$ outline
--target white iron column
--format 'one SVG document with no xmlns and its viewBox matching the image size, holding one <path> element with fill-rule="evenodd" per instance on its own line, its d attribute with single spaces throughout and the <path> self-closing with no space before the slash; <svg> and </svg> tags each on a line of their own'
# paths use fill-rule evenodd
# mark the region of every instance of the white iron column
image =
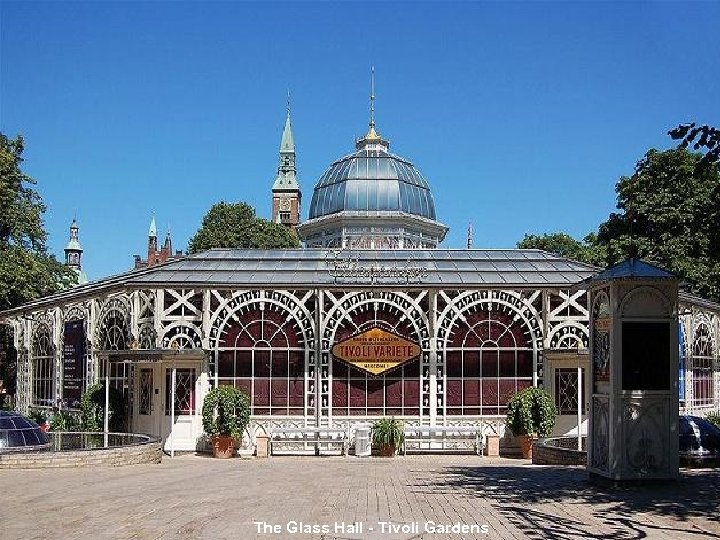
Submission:
<svg viewBox="0 0 720 540">
<path fill-rule="evenodd" d="M 103 427 L 104 433 L 104 447 L 107 448 L 108 446 L 109 417 L 109 372 L 110 366 L 109 355 L 105 361 L 105 398 L 104 419 L 104 423 Z"/>
<path fill-rule="evenodd" d="M 438 379 L 437 344 L 436 334 L 437 320 L 437 295 L 435 290 L 429 290 L 429 332 L 430 340 L 429 377 L 428 381 L 423 381 L 421 384 L 428 382 L 429 386 L 430 425 L 434 426 L 437 425 L 437 410 L 439 407 L 438 397 L 445 394 L 437 391 L 438 380 L 443 381 L 445 380 L 442 376 Z M 420 361 L 422 375 L 422 357 Z M 421 397 L 424 392 L 420 392 Z M 421 407 L 425 405 L 422 402 Z"/>
<path fill-rule="evenodd" d="M 582 451 L 582 412 L 584 407 L 583 400 L 583 386 L 582 367 L 578 362 L 577 371 L 577 449 Z"/>
</svg>

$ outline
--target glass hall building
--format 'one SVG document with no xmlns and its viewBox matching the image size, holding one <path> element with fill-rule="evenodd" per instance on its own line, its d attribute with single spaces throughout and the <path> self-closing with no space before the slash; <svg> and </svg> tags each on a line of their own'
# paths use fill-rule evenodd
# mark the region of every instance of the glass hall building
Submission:
<svg viewBox="0 0 720 540">
<path fill-rule="evenodd" d="M 127 431 L 161 435 L 178 450 L 195 450 L 203 436 L 200 413 L 204 396 L 213 385 L 228 384 L 244 389 L 251 397 L 252 421 L 245 441 L 251 445 L 256 434 L 280 427 L 321 427 L 349 429 L 381 416 L 396 416 L 411 426 L 472 426 L 484 433 L 503 433 L 506 402 L 518 389 L 541 384 L 553 395 L 559 410 L 557 434 L 577 432 L 578 367 L 583 375 L 586 411 L 591 364 L 588 354 L 588 296 L 573 287 L 598 269 L 537 250 L 437 249 L 448 228 L 437 221 L 430 186 L 410 162 L 391 154 L 373 127 L 357 145 L 357 152 L 334 162 L 316 183 L 307 222 L 298 223 L 300 196 L 295 167 L 294 148 L 289 115 L 283 134 L 277 178 L 273 188 L 273 218 L 296 229 L 308 248 L 291 250 L 211 250 L 69 289 L 0 314 L 0 321 L 12 327 L 18 359 L 17 401 L 23 412 L 32 407 L 76 406 L 83 389 L 107 374 L 126 399 Z M 684 411 L 720 410 L 719 305 L 681 293 L 678 387 Z"/>
</svg>

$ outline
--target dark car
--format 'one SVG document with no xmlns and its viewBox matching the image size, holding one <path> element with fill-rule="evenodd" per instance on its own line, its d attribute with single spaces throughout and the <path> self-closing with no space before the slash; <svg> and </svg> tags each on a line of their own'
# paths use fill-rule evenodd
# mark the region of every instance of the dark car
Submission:
<svg viewBox="0 0 720 540">
<path fill-rule="evenodd" d="M 681 415 L 679 419 L 679 443 L 680 463 L 685 466 L 700 465 L 705 466 L 720 465 L 720 428 L 700 417 L 695 416 Z"/>
</svg>

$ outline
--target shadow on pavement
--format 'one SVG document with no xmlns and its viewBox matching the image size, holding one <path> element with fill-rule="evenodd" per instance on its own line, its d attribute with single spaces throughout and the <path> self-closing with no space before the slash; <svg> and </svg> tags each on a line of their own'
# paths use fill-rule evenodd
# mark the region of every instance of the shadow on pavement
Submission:
<svg viewBox="0 0 720 540">
<path fill-rule="evenodd" d="M 720 470 L 683 470 L 678 481 L 616 487 L 603 487 L 591 484 L 584 469 L 572 467 L 496 466 L 478 467 L 450 467 L 442 470 L 437 481 L 425 486 L 434 492 L 443 492 L 457 494 L 460 489 L 469 497 L 488 497 L 505 518 L 531 539 L 588 539 L 611 538 L 621 540 L 654 538 L 661 534 L 666 538 L 720 538 Z"/>
</svg>

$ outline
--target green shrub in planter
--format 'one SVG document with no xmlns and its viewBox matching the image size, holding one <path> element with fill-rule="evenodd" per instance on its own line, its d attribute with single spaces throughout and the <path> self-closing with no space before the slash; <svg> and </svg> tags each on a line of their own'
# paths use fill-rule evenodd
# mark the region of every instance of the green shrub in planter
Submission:
<svg viewBox="0 0 720 540">
<path fill-rule="evenodd" d="M 99 432 L 104 430 L 105 388 L 104 383 L 96 383 L 87 388 L 86 392 L 81 396 L 81 425 L 83 431 L 92 432 Z M 110 387 L 109 396 L 109 432 L 120 432 L 124 431 L 124 415 L 125 405 L 122 393 L 116 388 Z"/>
<path fill-rule="evenodd" d="M 372 428 L 372 444 L 380 448 L 396 449 L 402 446 L 404 439 L 404 426 L 402 422 L 393 418 L 382 418 L 373 423 Z"/>
<path fill-rule="evenodd" d="M 203 402 L 202 414 L 204 431 L 209 437 L 220 436 L 231 437 L 239 441 L 249 422 L 250 414 L 250 399 L 245 393 L 232 386 L 223 385 L 209 391 Z"/>
<path fill-rule="evenodd" d="M 709 422 L 720 428 L 720 412 L 711 412 L 705 415 L 705 419 Z"/>
<path fill-rule="evenodd" d="M 63 432 L 73 432 L 80 431 L 81 427 L 81 420 L 77 412 L 61 410 L 54 413 L 50 420 L 50 431 Z"/>
<path fill-rule="evenodd" d="M 513 395 L 507 405 L 507 424 L 514 436 L 545 437 L 551 435 L 556 419 L 556 408 L 550 394 L 540 387 L 528 387 Z"/>
</svg>

